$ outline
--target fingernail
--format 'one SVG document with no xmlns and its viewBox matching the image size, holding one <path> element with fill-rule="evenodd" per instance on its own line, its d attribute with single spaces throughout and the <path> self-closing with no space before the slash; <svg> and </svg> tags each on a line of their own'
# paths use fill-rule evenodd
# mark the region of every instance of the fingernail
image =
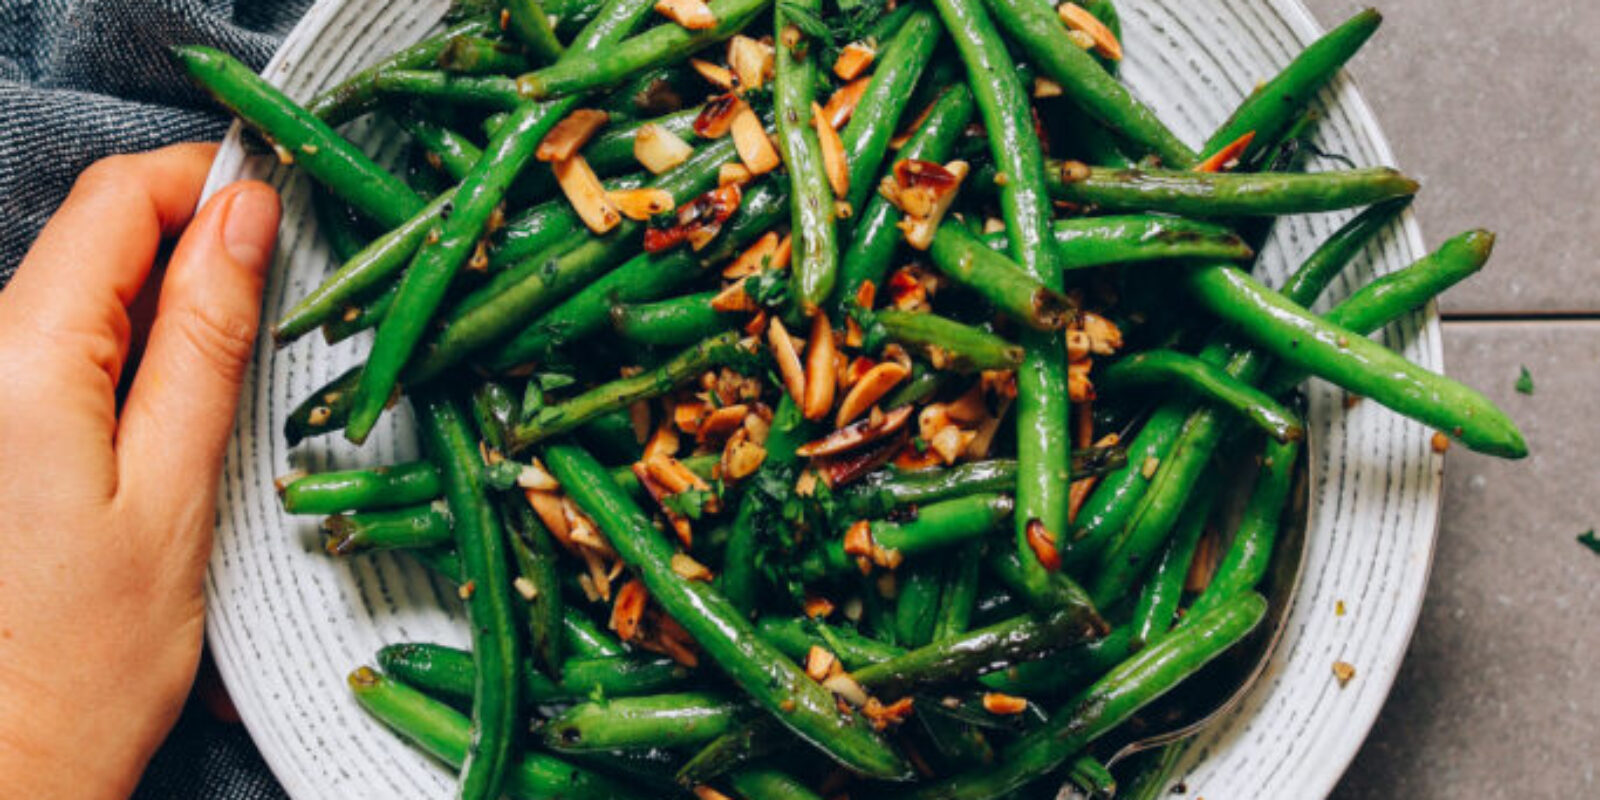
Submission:
<svg viewBox="0 0 1600 800">
<path fill-rule="evenodd" d="M 263 186 L 255 185 L 239 189 L 226 208 L 222 236 L 225 249 L 234 260 L 249 269 L 260 270 L 266 267 L 276 239 L 279 208 L 276 193 Z"/>
</svg>

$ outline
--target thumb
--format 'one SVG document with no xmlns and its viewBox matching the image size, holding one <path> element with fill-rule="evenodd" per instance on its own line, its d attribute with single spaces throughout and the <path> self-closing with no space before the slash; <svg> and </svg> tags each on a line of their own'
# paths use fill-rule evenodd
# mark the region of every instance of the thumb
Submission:
<svg viewBox="0 0 1600 800">
<path fill-rule="evenodd" d="M 177 520 L 173 530 L 184 530 L 188 521 L 200 522 L 209 531 L 215 483 L 232 426 L 242 377 L 255 344 L 264 276 L 270 263 L 280 214 L 277 193 L 261 182 L 242 182 L 228 187 L 207 202 L 180 239 L 168 265 L 145 353 L 130 390 L 118 429 L 119 494 L 166 515 L 186 512 L 201 515 L 199 520 Z"/>
</svg>

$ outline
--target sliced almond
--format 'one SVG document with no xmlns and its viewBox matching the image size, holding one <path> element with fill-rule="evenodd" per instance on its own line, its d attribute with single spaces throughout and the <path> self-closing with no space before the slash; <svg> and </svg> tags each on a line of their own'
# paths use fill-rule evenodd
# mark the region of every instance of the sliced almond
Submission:
<svg viewBox="0 0 1600 800">
<path fill-rule="evenodd" d="M 734 74 L 729 68 L 696 58 L 690 58 L 690 65 L 700 76 L 724 92 L 733 91 L 736 79 Z"/>
<path fill-rule="evenodd" d="M 1039 562 L 1046 570 L 1053 571 L 1059 570 L 1061 563 L 1061 558 L 1057 547 L 1055 535 L 1047 529 L 1043 522 L 1037 519 L 1030 519 L 1025 527 L 1025 540 Z"/>
<path fill-rule="evenodd" d="M 813 126 L 816 130 L 819 140 L 825 174 L 836 197 L 842 198 L 848 195 L 850 178 L 847 158 L 840 134 L 829 124 L 821 106 L 812 102 Z"/>
<path fill-rule="evenodd" d="M 535 159 L 544 162 L 553 162 L 567 159 L 577 154 L 609 119 L 607 112 L 594 109 L 578 109 L 559 121 L 542 139 L 535 152 Z"/>
<path fill-rule="evenodd" d="M 621 215 L 611 203 L 603 186 L 584 158 L 580 154 L 554 162 L 552 168 L 559 185 L 579 216 L 590 230 L 597 234 L 604 234 L 621 223 Z"/>
<path fill-rule="evenodd" d="M 564 513 L 560 496 L 553 492 L 534 490 L 525 490 L 524 496 L 544 526 L 557 540 L 570 549 L 572 545 L 570 539 L 569 527 Z"/>
<path fill-rule="evenodd" d="M 645 608 L 649 601 L 649 595 L 643 584 L 635 579 L 625 584 L 617 594 L 608 626 L 624 640 L 634 640 L 639 632 L 640 623 L 644 616 Z"/>
<path fill-rule="evenodd" d="M 730 128 L 736 149 L 744 165 L 753 175 L 763 175 L 777 168 L 782 162 L 778 153 L 759 118 L 747 104 L 734 113 Z"/>
<path fill-rule="evenodd" d="M 920 280 L 919 270 L 913 264 L 893 271 L 885 283 L 889 299 L 894 308 L 901 311 L 916 312 L 929 310 L 926 285 Z"/>
<path fill-rule="evenodd" d="M 803 605 L 803 612 L 806 617 L 812 619 L 821 619 L 830 616 L 835 609 L 835 604 L 828 598 L 816 595 L 806 595 Z"/>
<path fill-rule="evenodd" d="M 703 401 L 693 401 L 691 402 L 680 402 L 673 409 L 672 420 L 677 429 L 687 434 L 696 434 L 704 420 L 712 411 L 710 404 Z"/>
<path fill-rule="evenodd" d="M 705 30 L 717 26 L 717 18 L 704 0 L 657 0 L 654 6 L 655 10 L 687 30 Z"/>
<path fill-rule="evenodd" d="M 536 460 L 522 468 L 517 477 L 517 484 L 521 489 L 551 492 L 559 490 L 560 486 L 556 480 L 543 466 L 539 461 Z"/>
<path fill-rule="evenodd" d="M 1057 7 L 1058 15 L 1069 30 L 1081 32 L 1088 35 L 1093 40 L 1095 52 L 1114 61 L 1120 61 L 1123 56 L 1122 47 L 1114 33 L 1102 22 L 1090 12 L 1073 2 L 1064 2 Z"/>
<path fill-rule="evenodd" d="M 1065 335 L 1066 349 L 1069 363 L 1085 361 L 1089 358 L 1092 352 L 1092 344 L 1088 334 L 1080 327 L 1076 329 L 1068 329 Z"/>
<path fill-rule="evenodd" d="M 1071 401 L 1075 403 L 1087 402 L 1095 398 L 1095 391 L 1089 375 L 1093 363 L 1088 360 L 1068 363 L 1068 391 Z"/>
<path fill-rule="evenodd" d="M 1027 710 L 1028 703 L 1026 699 L 996 692 L 988 692 L 983 695 L 982 704 L 986 711 L 993 714 L 1002 715 L 1013 715 L 1022 713 Z"/>
<path fill-rule="evenodd" d="M 760 444 L 756 442 L 747 430 L 741 429 L 729 438 L 721 459 L 722 476 L 725 480 L 738 481 L 754 473 L 764 461 L 767 455 L 766 449 Z"/>
<path fill-rule="evenodd" d="M 777 317 L 773 317 L 767 330 L 768 343 L 778 367 L 786 389 L 796 404 L 802 404 L 805 398 L 806 386 L 805 370 L 788 332 Z"/>
<path fill-rule="evenodd" d="M 1123 346 L 1123 338 L 1121 330 L 1108 319 L 1094 312 L 1085 312 L 1082 316 L 1083 331 L 1088 337 L 1091 351 L 1095 354 L 1106 356 L 1112 355 Z"/>
<path fill-rule="evenodd" d="M 966 441 L 971 437 L 964 437 L 962 429 L 954 425 L 949 425 L 938 430 L 928 443 L 929 449 L 937 453 L 942 461 L 947 465 L 953 464 L 963 453 Z"/>
<path fill-rule="evenodd" d="M 665 500 L 675 493 L 659 482 L 644 461 L 633 463 L 631 470 L 648 495 L 657 503 L 681 543 L 686 547 L 692 546 L 692 528 L 689 520 L 668 508 L 665 504 Z"/>
<path fill-rule="evenodd" d="M 809 420 L 819 420 L 826 416 L 833 406 L 837 380 L 834 362 L 837 352 L 834 333 L 826 314 L 820 312 L 813 315 L 810 335 L 807 346 L 806 381 L 802 405 L 802 415 Z"/>
<path fill-rule="evenodd" d="M 745 290 L 745 279 L 740 280 L 727 286 L 711 299 L 710 304 L 713 310 L 725 313 L 750 312 L 756 312 L 761 310 L 759 305 L 753 300 Z"/>
<path fill-rule="evenodd" d="M 608 197 L 612 203 L 624 216 L 637 221 L 645 221 L 656 215 L 673 210 L 674 202 L 671 192 L 653 187 L 608 191 Z"/>
<path fill-rule="evenodd" d="M 870 78 L 858 78 L 835 90 L 829 97 L 824 107 L 824 114 L 832 128 L 840 129 L 848 122 L 870 83 Z"/>
<path fill-rule="evenodd" d="M 858 41 L 849 43 L 842 48 L 833 66 L 833 73 L 842 80 L 849 81 L 857 79 L 873 62 L 877 51 L 868 42 Z"/>
<path fill-rule="evenodd" d="M 771 268 L 782 268 L 775 262 L 781 239 L 777 233 L 769 231 L 743 252 L 722 271 L 722 277 L 730 279 L 742 278 Z"/>
<path fill-rule="evenodd" d="M 836 455 L 857 449 L 867 444 L 881 440 L 896 433 L 905 426 L 912 416 L 913 407 L 905 405 L 884 413 L 880 419 L 867 418 L 838 429 L 823 437 L 800 446 L 796 452 L 803 457 L 824 457 Z"/>
<path fill-rule="evenodd" d="M 857 520 L 848 527 L 842 541 L 843 552 L 848 555 L 864 557 L 869 557 L 876 545 L 871 534 L 871 526 L 869 520 Z"/>
<path fill-rule="evenodd" d="M 741 404 L 736 404 L 717 409 L 707 417 L 697 433 L 698 440 L 702 442 L 710 440 L 719 440 L 729 435 L 734 431 L 741 428 L 744 420 L 750 414 L 748 406 Z"/>
<path fill-rule="evenodd" d="M 642 458 L 647 459 L 654 457 L 675 457 L 680 447 L 680 441 L 676 428 L 664 419 L 661 424 L 657 426 L 649 441 L 644 445 Z M 674 408 L 674 418 L 678 409 Z"/>
<path fill-rule="evenodd" d="M 988 410 L 984 401 L 982 385 L 976 382 L 959 397 L 944 406 L 946 414 L 951 421 L 964 427 L 974 425 L 988 416 Z"/>
<path fill-rule="evenodd" d="M 755 177 L 741 162 L 731 161 L 720 165 L 718 175 L 718 186 L 738 185 L 747 183 Z"/>
<path fill-rule="evenodd" d="M 720 138 L 728 133 L 733 121 L 740 110 L 747 107 L 743 99 L 732 92 L 710 97 L 702 107 L 693 124 L 693 129 L 698 136 L 710 139 Z"/>
<path fill-rule="evenodd" d="M 670 560 L 670 565 L 673 571 L 680 577 L 686 580 L 695 581 L 709 582 L 714 576 L 710 569 L 687 554 L 679 552 L 673 554 Z"/>
<path fill-rule="evenodd" d="M 860 707 L 866 705 L 869 698 L 866 692 L 856 680 L 847 673 L 839 673 L 823 681 L 823 686 L 842 698 L 853 706 Z"/>
<path fill-rule="evenodd" d="M 960 183 L 969 172 L 967 162 L 957 160 L 943 166 L 939 173 L 923 168 L 905 170 L 906 178 L 900 178 L 899 162 L 896 166 L 896 180 L 901 184 L 900 198 L 904 208 L 910 206 L 918 211 L 907 211 L 907 218 L 898 223 L 908 243 L 918 250 L 925 250 L 930 246 L 934 234 L 956 196 Z"/>
<path fill-rule="evenodd" d="M 836 672 L 840 665 L 837 657 L 827 649 L 813 644 L 808 652 L 805 661 L 805 669 L 807 676 L 820 683 Z"/>
<path fill-rule="evenodd" d="M 872 407 L 894 387 L 909 374 L 909 370 L 898 364 L 891 362 L 883 362 L 872 367 L 853 383 L 849 392 L 841 403 L 835 419 L 835 425 L 842 428 Z"/>
<path fill-rule="evenodd" d="M 729 42 L 727 55 L 729 65 L 737 77 L 739 86 L 743 89 L 759 89 L 772 74 L 775 66 L 775 56 L 774 49 L 771 45 L 744 35 L 736 35 Z"/>
<path fill-rule="evenodd" d="M 659 455 L 643 461 L 651 477 L 666 489 L 671 494 L 678 494 L 690 490 L 709 491 L 710 487 L 708 483 L 686 467 L 682 462 L 672 457 Z"/>
<path fill-rule="evenodd" d="M 666 128 L 656 123 L 646 123 L 639 128 L 635 134 L 633 148 L 635 159 L 653 174 L 660 174 L 681 164 L 693 154 L 693 148 L 679 137 Z"/>
<path fill-rule="evenodd" d="M 1033 81 L 1033 97 L 1041 99 L 1058 97 L 1064 95 L 1064 89 L 1059 83 L 1045 76 L 1036 76 Z"/>
<path fill-rule="evenodd" d="M 967 445 L 965 455 L 973 460 L 988 458 L 990 449 L 1003 421 L 1013 402 L 1012 398 L 1002 398 L 996 414 L 987 417 L 979 423 L 972 438 Z"/>
</svg>

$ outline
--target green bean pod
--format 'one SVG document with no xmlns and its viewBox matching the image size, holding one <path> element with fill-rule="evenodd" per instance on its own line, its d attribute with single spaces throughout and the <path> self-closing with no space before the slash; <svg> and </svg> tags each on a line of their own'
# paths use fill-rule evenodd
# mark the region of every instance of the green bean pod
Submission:
<svg viewBox="0 0 1600 800">
<path fill-rule="evenodd" d="M 1186 578 L 1202 535 L 1217 501 L 1219 481 L 1214 476 L 1202 480 L 1192 493 L 1160 557 L 1146 576 L 1146 584 L 1139 597 L 1130 623 L 1132 639 L 1130 646 L 1135 650 L 1141 649 L 1165 635 L 1172 625 L 1184 592 Z"/>
<path fill-rule="evenodd" d="M 991 532 L 1012 514 L 1014 503 L 1008 494 L 976 494 L 919 507 L 913 519 L 902 521 L 879 520 L 871 522 L 871 539 L 883 550 L 909 557 L 972 540 Z M 832 576 L 847 574 L 857 569 L 857 557 L 846 553 L 842 541 L 833 540 L 810 552 L 799 564 L 799 573 L 803 581 L 809 582 Z"/>
<path fill-rule="evenodd" d="M 1209 218 L 1287 215 L 1341 210 L 1414 195 L 1420 184 L 1392 169 L 1383 167 L 1312 173 L 1200 173 L 1138 168 L 1130 169 L 1086 167 L 1080 163 L 1050 161 L 1045 174 L 1052 198 L 1114 212 L 1156 212 Z"/>
<path fill-rule="evenodd" d="M 425 460 L 384 467 L 319 473 L 302 476 L 280 488 L 280 498 L 286 511 L 295 514 L 330 514 L 345 511 L 362 511 L 410 505 L 435 499 L 443 492 L 438 470 Z"/>
<path fill-rule="evenodd" d="M 669 347 L 680 347 L 714 334 L 733 325 L 735 321 L 731 316 L 715 310 L 711 305 L 716 292 L 703 292 L 652 302 L 615 305 L 609 312 L 612 328 L 621 338 L 638 345 Z"/>
<path fill-rule="evenodd" d="M 432 503 L 396 509 L 333 515 L 321 523 L 325 549 L 330 555 L 341 556 L 370 551 L 392 549 L 408 549 L 446 545 L 453 542 L 450 518 Z"/>
<path fill-rule="evenodd" d="M 897 644 L 907 647 L 920 647 L 932 641 L 941 599 L 946 564 L 931 559 L 909 562 L 896 570 L 896 589 L 891 617 Z"/>
<path fill-rule="evenodd" d="M 348 411 L 349 399 L 359 377 L 360 366 L 344 372 L 311 394 L 292 409 L 285 419 L 283 433 L 288 446 L 294 446 L 306 438 L 339 429 Z"/>
<path fill-rule="evenodd" d="M 539 731 L 542 744 L 556 752 L 604 751 L 664 747 L 691 747 L 705 744 L 726 732 L 741 714 L 749 714 L 748 706 L 719 693 L 707 692 L 684 692 L 680 693 L 607 699 L 576 704 L 546 722 Z"/>
<path fill-rule="evenodd" d="M 1007 315 L 1036 330 L 1055 330 L 1065 325 L 1073 310 L 1070 301 L 1058 291 L 1021 269 L 1018 264 L 988 248 L 983 241 L 957 224 L 947 223 L 938 228 L 928 252 L 938 270 L 954 282 L 977 293 Z"/>
<path fill-rule="evenodd" d="M 1008 663 L 1030 660 L 1046 652 L 1094 638 L 1097 632 L 1096 625 L 1086 624 L 1075 612 L 1063 611 L 1041 618 L 1027 614 L 908 651 L 892 658 L 852 671 L 851 676 L 869 691 L 887 697 L 899 697 L 917 686 L 964 680 L 976 674 L 1001 668 Z"/>
<path fill-rule="evenodd" d="M 1301 439 L 1304 435 L 1303 423 L 1294 413 L 1263 391 L 1235 379 L 1224 370 L 1194 356 L 1167 349 L 1154 349 L 1133 354 L 1117 361 L 1099 373 L 1095 383 L 1097 392 L 1113 396 L 1134 388 L 1154 386 L 1163 387 L 1177 386 L 1210 403 L 1238 414 L 1281 443 Z"/>
<path fill-rule="evenodd" d="M 560 682 L 552 681 L 530 662 L 524 664 L 521 675 L 525 700 L 535 703 L 555 703 L 589 698 L 594 694 L 616 697 L 653 694 L 669 690 L 685 681 L 688 671 L 668 658 L 611 657 L 573 658 L 563 663 Z M 406 643 L 384 646 L 377 654 L 378 662 L 386 673 L 438 699 L 470 699 L 475 675 L 472 653 L 435 644 Z"/>
<path fill-rule="evenodd" d="M 376 718 L 439 759 L 453 766 L 461 765 L 469 757 L 470 741 L 474 736 L 469 720 L 448 706 L 364 666 L 350 675 L 349 682 L 358 703 Z M 542 800 L 553 796 L 567 800 L 644 800 L 652 795 L 641 794 L 629 786 L 602 775 L 541 753 L 528 752 L 509 762 L 504 789 L 515 800 Z"/>
<path fill-rule="evenodd" d="M 930 641 L 940 641 L 955 637 L 966 632 L 970 626 L 982 577 L 982 543 L 969 543 L 960 550 L 955 561 L 947 565 L 934 625 Z"/>
<path fill-rule="evenodd" d="M 798 13 L 820 16 L 822 9 L 821 0 L 790 0 L 775 4 L 773 28 L 778 31 L 773 89 L 773 101 L 778 147 L 791 180 L 791 229 L 793 237 L 793 255 L 791 263 L 791 297 L 804 315 L 811 316 L 831 292 L 837 279 L 838 241 L 834 192 L 825 171 L 819 137 L 812 125 L 817 69 L 814 58 L 820 42 L 809 42 L 788 19 L 790 6 Z"/>
<path fill-rule="evenodd" d="M 871 314 L 872 321 L 881 326 L 887 338 L 928 355 L 936 368 L 969 374 L 985 370 L 1001 370 L 1014 369 L 1022 363 L 1023 353 L 1020 347 L 986 331 L 929 313 L 917 313 L 886 309 Z"/>
<path fill-rule="evenodd" d="M 847 670 L 857 670 L 904 654 L 906 649 L 870 638 L 850 628 L 832 626 L 820 620 L 795 618 L 781 618 L 769 615 L 756 622 L 757 634 L 788 658 L 803 663 L 812 646 L 820 646 L 832 652 Z"/>
<path fill-rule="evenodd" d="M 595 48 L 581 48 L 575 43 L 558 63 L 522 75 L 517 80 L 517 89 L 525 100 L 546 100 L 614 86 L 639 72 L 680 61 L 706 45 L 727 39 L 742 30 L 767 4 L 767 0 L 712 0 L 709 5 L 717 23 L 711 27 L 699 30 L 689 30 L 669 20 L 614 45 Z"/>
<path fill-rule="evenodd" d="M 1053 7 L 1043 0 L 1021 0 L 1017 2 L 985 1 L 988 10 L 1003 29 L 1021 48 L 1040 71 L 1062 86 L 1069 98 L 1083 111 L 1144 153 L 1154 154 L 1171 167 L 1182 169 L 1192 166 L 1198 157 L 1149 108 L 1140 102 L 1086 50 L 1072 41 Z"/>
<path fill-rule="evenodd" d="M 731 773 L 728 777 L 728 783 L 741 796 L 749 800 L 821 800 L 820 796 L 808 788 L 806 784 L 790 775 L 774 768 L 757 766 L 742 768 Z"/>
<path fill-rule="evenodd" d="M 1213 154 L 1248 133 L 1254 132 L 1255 138 L 1241 160 L 1248 163 L 1267 150 L 1294 121 L 1318 91 L 1328 84 L 1379 27 L 1383 17 L 1375 10 L 1366 8 L 1310 45 L 1273 79 L 1257 88 L 1213 135 L 1202 149 L 1203 154 Z"/>
<path fill-rule="evenodd" d="M 1527 445 L 1514 423 L 1485 396 L 1446 377 L 1426 371 L 1364 336 L 1316 317 L 1291 300 L 1269 290 L 1231 266 L 1207 264 L 1186 271 L 1183 282 L 1202 306 L 1229 323 L 1242 335 L 1285 363 L 1314 374 L 1455 437 L 1471 449 L 1506 458 L 1526 457 Z"/>
<path fill-rule="evenodd" d="M 1156 262 L 1177 258 L 1210 258 L 1222 260 L 1247 260 L 1254 255 L 1253 250 L 1233 231 L 1211 222 L 1151 214 L 1086 217 L 1055 221 L 1052 226 L 1056 251 L 1064 271 L 1111 265 Z M 1002 250 L 1009 244 L 1006 235 L 1002 232 L 984 236 L 984 241 L 991 249 Z"/>
<path fill-rule="evenodd" d="M 869 197 L 877 196 L 873 180 L 879 173 L 895 130 L 913 96 L 913 91 L 944 33 L 935 13 L 925 7 L 907 3 L 904 15 L 891 37 L 877 31 L 878 41 L 887 41 L 875 59 L 869 82 L 841 135 L 848 154 L 849 188 L 845 201 L 852 212 L 863 207 Z M 888 17 L 903 13 L 897 8 L 882 21 L 889 22 Z"/>
<path fill-rule="evenodd" d="M 1256 587 L 1266 574 L 1284 511 L 1288 504 L 1300 449 L 1297 443 L 1267 443 L 1262 456 L 1261 469 L 1228 550 L 1218 565 L 1210 583 L 1188 609 L 1189 617 L 1200 616 L 1221 605 L 1229 599 Z"/>
<path fill-rule="evenodd" d="M 762 478 L 775 479 L 783 485 L 792 485 L 795 464 L 800 460 L 795 450 L 815 435 L 815 427 L 804 419 L 792 395 L 786 392 L 782 396 L 774 413 L 765 444 L 767 454 L 749 487 L 741 497 L 734 518 L 731 535 L 723 556 L 723 571 L 719 578 L 719 586 L 730 605 L 748 617 L 756 610 L 761 584 L 760 568 L 764 557 L 764 545 L 776 535 L 774 529 L 783 530 L 787 526 L 781 518 L 781 498 L 772 497 L 762 490 Z"/>
<path fill-rule="evenodd" d="M 651 370 L 599 386 L 560 404 L 543 406 L 531 418 L 517 425 L 509 442 L 510 452 L 518 453 L 545 439 L 565 433 L 609 411 L 624 408 L 636 401 L 659 396 L 696 377 L 705 370 L 726 365 L 749 355 L 741 348 L 737 332 L 726 332 L 698 343 Z"/>
<path fill-rule="evenodd" d="M 429 395 L 414 399 L 424 442 L 437 463 L 454 524 L 456 549 L 461 562 L 463 595 L 469 619 L 476 670 L 472 703 L 474 732 L 461 767 L 461 798 L 497 798 L 512 764 L 520 707 L 521 643 L 517 635 L 511 581 L 507 565 L 505 536 L 484 485 L 477 438 L 470 433 L 465 416 L 447 396 Z"/>
<path fill-rule="evenodd" d="M 482 36 L 493 32 L 493 25 L 486 18 L 476 17 L 456 22 L 442 32 L 396 52 L 375 64 L 356 73 L 334 87 L 319 94 L 307 104 L 307 110 L 330 126 L 338 125 L 367 112 L 377 105 L 377 96 L 373 83 L 380 72 L 398 69 L 415 69 L 437 62 L 441 54 L 457 36 Z"/>
<path fill-rule="evenodd" d="M 761 707 L 801 737 L 851 769 L 868 776 L 897 780 L 909 778 L 909 771 L 900 757 L 859 718 L 841 717 L 831 694 L 757 636 L 739 611 L 707 584 L 682 580 L 672 569 L 670 562 L 674 549 L 637 505 L 604 477 L 605 470 L 584 451 L 569 445 L 552 445 L 544 450 L 545 463 L 584 511 L 595 519 L 625 563 L 637 572 L 656 603 L 691 635 L 728 677 Z"/>
<path fill-rule="evenodd" d="M 416 114 L 406 114 L 399 117 L 400 124 L 412 138 L 438 161 L 438 167 L 457 182 L 466 176 L 482 154 L 481 149 L 468 138 L 444 126 Z"/>
<path fill-rule="evenodd" d="M 1259 595 L 1245 594 L 1142 651 L 1106 675 L 1056 713 L 1044 727 L 1030 733 L 1006 749 L 998 764 L 895 795 L 899 800 L 981 800 L 1001 796 L 1047 774 L 1081 751 L 1084 747 L 1161 696 L 1247 635 L 1263 618 L 1267 605 Z"/>
<path fill-rule="evenodd" d="M 373 88 L 382 96 L 413 101 L 475 107 L 483 110 L 509 112 L 515 110 L 523 100 L 518 93 L 515 79 L 499 75 L 464 74 L 435 69 L 427 70 L 387 70 L 374 77 Z"/>
<path fill-rule="evenodd" d="M 1024 556 L 1014 548 L 992 547 L 985 553 L 984 564 L 1004 587 L 1019 594 L 1031 592 L 1038 607 L 1050 609 L 1054 613 L 1067 613 L 1103 631 L 1106 625 L 1099 615 L 1096 604 L 1082 587 L 1062 570 L 1046 573 L 1043 581 L 1034 584 L 1026 569 Z"/>
<path fill-rule="evenodd" d="M 438 56 L 437 63 L 439 68 L 452 73 L 474 75 L 514 74 L 523 72 L 531 68 L 527 57 L 515 47 L 503 41 L 479 36 L 463 36 L 452 38 Z"/>
<path fill-rule="evenodd" d="M 554 61 L 562 55 L 564 50 L 554 31 L 551 18 L 539 0 L 500 0 L 499 5 L 505 14 L 507 29 L 533 56 L 548 61 Z"/>
</svg>

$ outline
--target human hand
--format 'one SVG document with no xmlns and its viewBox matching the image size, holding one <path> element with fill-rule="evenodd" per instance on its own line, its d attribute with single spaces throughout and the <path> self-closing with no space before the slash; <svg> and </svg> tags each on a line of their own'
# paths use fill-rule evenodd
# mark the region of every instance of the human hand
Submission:
<svg viewBox="0 0 1600 800">
<path fill-rule="evenodd" d="M 238 183 L 213 196 L 190 222 L 216 146 L 188 144 L 100 161 L 84 172 L 0 296 L 0 777 L 0 797 L 127 797 L 181 709 L 201 654 L 203 628 L 202 580 L 211 544 L 217 481 L 243 374 L 257 331 L 260 296 L 280 217 L 276 192 L 260 182 Z M 150 276 L 162 239 L 181 234 L 159 285 L 159 304 L 142 357 L 120 410 L 116 395 L 135 335 L 129 310 Z"/>
</svg>

